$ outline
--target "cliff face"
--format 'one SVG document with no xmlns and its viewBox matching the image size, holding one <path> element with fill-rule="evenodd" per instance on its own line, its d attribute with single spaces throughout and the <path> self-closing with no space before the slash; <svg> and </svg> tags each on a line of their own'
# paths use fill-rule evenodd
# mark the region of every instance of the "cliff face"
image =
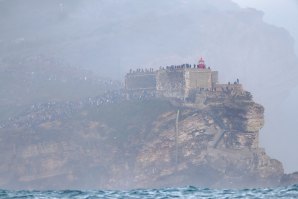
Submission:
<svg viewBox="0 0 298 199">
<path fill-rule="evenodd" d="M 1 163 L 0 168 L 0 186 L 4 188 L 28 189 L 36 189 L 103 188 L 116 189 L 146 187 L 182 186 L 191 185 L 209 187 L 244 187 L 279 186 L 281 178 L 285 179 L 282 163 L 267 156 L 263 149 L 258 147 L 258 134 L 264 123 L 264 108 L 252 101 L 248 93 L 240 96 L 234 95 L 224 96 L 206 95 L 204 103 L 195 105 L 161 100 L 129 101 L 119 100 L 113 104 L 109 103 L 98 104 L 96 100 L 76 107 L 70 114 L 64 114 L 61 107 L 66 106 L 69 112 L 71 105 L 57 105 L 45 110 L 37 110 L 33 109 L 9 124 L 3 125 L 0 130 Z M 43 120 L 33 115 L 37 112 L 47 116 Z M 54 117 L 57 112 L 66 117 Z"/>
<path fill-rule="evenodd" d="M 223 187 L 235 187 L 276 186 L 279 184 L 279 180 L 283 174 L 283 168 L 280 162 L 272 159 L 266 155 L 263 149 L 258 148 L 258 134 L 264 123 L 264 107 L 251 101 L 241 102 L 231 103 L 219 106 L 207 105 L 202 109 L 184 109 L 180 110 L 179 118 L 176 122 L 178 112 L 169 112 L 161 115 L 154 124 L 151 134 L 155 135 L 153 139 L 145 144 L 138 155 L 137 162 L 136 177 L 140 184 L 147 186 L 173 186 L 189 184 L 200 186 Z"/>
</svg>

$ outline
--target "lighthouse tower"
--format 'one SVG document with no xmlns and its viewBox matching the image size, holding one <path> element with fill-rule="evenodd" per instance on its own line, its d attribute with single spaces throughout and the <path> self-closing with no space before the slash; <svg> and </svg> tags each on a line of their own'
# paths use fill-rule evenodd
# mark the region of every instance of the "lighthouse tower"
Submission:
<svg viewBox="0 0 298 199">
<path fill-rule="evenodd" d="M 205 61 L 204 61 L 202 57 L 201 57 L 198 63 L 197 68 L 202 69 L 206 69 Z"/>
</svg>

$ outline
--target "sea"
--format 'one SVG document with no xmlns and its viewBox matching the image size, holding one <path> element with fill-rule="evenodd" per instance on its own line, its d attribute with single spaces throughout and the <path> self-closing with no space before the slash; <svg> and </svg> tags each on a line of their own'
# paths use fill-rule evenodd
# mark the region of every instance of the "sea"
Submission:
<svg viewBox="0 0 298 199">
<path fill-rule="evenodd" d="M 294 185 L 292 186 L 276 188 L 254 189 L 243 189 L 239 190 L 227 189 L 219 189 L 199 188 L 191 186 L 178 188 L 150 189 L 139 189 L 127 191 L 105 190 L 92 190 L 88 191 L 76 190 L 52 191 L 18 191 L 0 190 L 0 199 L 162 199 L 179 198 L 188 199 L 205 198 L 212 199 L 210 198 L 228 199 L 232 199 L 253 198 L 260 199 L 267 198 L 271 199 L 280 198 L 298 198 L 298 185 Z"/>
</svg>

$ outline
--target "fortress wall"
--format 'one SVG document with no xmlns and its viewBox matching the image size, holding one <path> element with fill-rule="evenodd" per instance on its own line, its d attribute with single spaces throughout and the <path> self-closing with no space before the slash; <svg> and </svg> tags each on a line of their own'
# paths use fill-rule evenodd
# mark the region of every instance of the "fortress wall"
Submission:
<svg viewBox="0 0 298 199">
<path fill-rule="evenodd" d="M 212 82 L 213 86 L 218 83 L 218 71 L 212 71 Z"/>
<path fill-rule="evenodd" d="M 212 88 L 212 74 L 211 70 L 205 69 L 202 70 L 198 69 L 189 69 L 185 71 L 185 95 L 188 96 L 190 91 L 190 90 L 199 88 L 200 89 L 206 89 L 211 90 Z"/>
<path fill-rule="evenodd" d="M 184 76 L 184 70 L 159 70 L 156 77 L 157 81 L 157 90 L 159 94 L 165 97 L 175 97 L 180 98 L 184 97 L 184 87 L 185 83 Z"/>
<path fill-rule="evenodd" d="M 137 90 L 156 89 L 156 73 L 152 73 L 147 72 L 149 73 L 135 73 L 127 74 L 125 78 L 125 88 L 128 90 Z"/>
<path fill-rule="evenodd" d="M 210 69 L 186 68 L 170 68 L 168 69 L 161 69 L 155 72 L 150 71 L 150 72 L 144 71 L 132 72 L 128 73 L 125 77 L 125 87 L 127 91 L 135 92 L 140 91 L 152 91 L 159 96 L 165 97 L 185 99 L 187 98 L 191 98 L 195 99 L 195 93 L 198 93 L 210 91 L 215 91 L 229 93 L 234 92 L 238 93 L 243 92 L 242 85 L 238 84 L 217 84 L 218 80 L 218 72 Z"/>
<path fill-rule="evenodd" d="M 196 70 L 187 70 L 185 73 L 185 78 L 187 83 L 186 87 L 190 89 L 198 88 L 211 89 L 212 87 L 212 74 L 210 70 L 200 70 L 194 69 Z"/>
</svg>

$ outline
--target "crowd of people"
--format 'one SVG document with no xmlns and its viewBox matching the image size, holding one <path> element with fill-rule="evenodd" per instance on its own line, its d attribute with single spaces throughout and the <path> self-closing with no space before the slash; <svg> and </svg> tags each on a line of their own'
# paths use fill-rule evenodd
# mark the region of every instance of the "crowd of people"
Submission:
<svg viewBox="0 0 298 199">
<path fill-rule="evenodd" d="M 126 100 L 126 95 L 124 91 L 122 90 L 116 90 L 114 91 L 110 91 L 106 92 L 102 95 L 101 95 L 94 97 L 90 97 L 82 102 L 83 106 L 86 105 L 96 106 L 100 106 L 106 104 L 112 104 L 121 102 Z"/>
<path fill-rule="evenodd" d="M 94 97 L 90 97 L 83 100 L 73 101 L 52 101 L 45 103 L 39 103 L 33 105 L 17 117 L 10 118 L 9 117 L 7 121 L 0 123 L 0 128 L 17 128 L 26 127 L 28 128 L 37 126 L 48 121 L 54 121 L 59 120 L 70 117 L 75 113 L 87 106 L 92 106 L 99 107 L 105 104 L 119 103 L 126 100 L 145 100 L 152 99 L 156 97 L 156 91 L 148 89 L 149 90 L 144 90 L 128 92 L 123 90 L 123 86 L 121 83 L 112 81 L 105 80 L 101 80 L 100 84 L 101 83 L 106 91 L 101 95 Z M 179 77 L 174 77 L 174 76 L 170 78 L 178 78 L 175 84 L 171 84 L 165 85 L 166 90 L 170 90 L 168 92 L 179 91 L 183 88 L 183 83 L 179 79 Z M 172 70 L 188 68 L 196 68 L 196 65 L 186 64 L 180 65 L 173 65 L 164 67 L 160 67 L 161 70 Z M 143 69 L 130 70 L 130 74 L 137 73 L 151 73 L 155 72 L 153 68 L 149 68 Z M 217 91 L 229 92 L 229 86 L 225 89 L 221 88 L 215 88 L 211 91 Z M 239 78 L 233 83 L 237 85 L 239 84 Z M 109 90 L 116 87 L 118 90 Z M 230 83 L 227 84 L 230 85 L 232 84 Z"/>
<path fill-rule="evenodd" d="M 130 69 L 129 74 L 140 73 L 153 73 L 154 71 L 154 69 L 152 68 L 143 68 L 145 69 L 141 68 L 139 68 L 135 70 Z"/>
<path fill-rule="evenodd" d="M 188 68 L 192 68 L 192 65 L 190 64 L 184 64 L 180 65 L 173 65 L 164 67 L 160 67 L 160 69 L 162 69 L 165 70 L 163 69 L 170 70 L 181 69 Z M 194 67 L 195 69 L 195 64 Z"/>
<path fill-rule="evenodd" d="M 187 64 L 178 65 L 174 65 L 163 67 L 160 66 L 160 70 L 172 70 L 183 69 L 198 68 L 198 65 L 194 64 L 193 65 L 186 63 Z M 207 68 L 210 69 L 210 67 Z"/>
<path fill-rule="evenodd" d="M 17 117 L 9 118 L 7 121 L 0 123 L 0 128 L 28 128 L 37 127 L 43 123 L 61 120 L 71 117 L 74 113 L 78 112 L 87 106 L 91 106 L 99 109 L 101 105 L 110 104 L 120 103 L 127 100 L 144 100 L 153 98 L 155 95 L 155 93 L 149 92 L 143 92 L 133 95 L 129 98 L 124 90 L 120 89 L 119 90 L 107 91 L 103 94 L 95 97 L 90 97 L 83 100 L 73 101 L 69 101 L 57 102 L 53 101 L 45 103 L 39 103 L 35 104 L 30 107 Z"/>
<path fill-rule="evenodd" d="M 72 115 L 72 113 L 73 113 L 79 109 L 79 104 L 74 102 L 68 101 L 64 101 L 66 102 L 55 102 L 41 103 L 35 104 L 33 105 L 21 114 L 18 116 L 13 118 L 9 118 L 6 122 L 0 124 L 0 128 L 12 128 L 31 127 L 38 126 L 38 125 L 47 121 L 52 121 L 61 119 Z"/>
<path fill-rule="evenodd" d="M 154 90 L 144 90 L 142 91 L 137 91 L 139 92 L 134 91 L 130 93 L 128 93 L 128 98 L 126 99 L 133 100 L 139 100 L 141 101 L 148 100 L 156 98 L 156 91 Z"/>
<path fill-rule="evenodd" d="M 186 64 L 176 65 L 172 65 L 163 67 L 161 66 L 158 68 L 161 70 L 168 70 L 185 69 L 194 68 L 198 68 L 198 65 L 196 64 L 191 65 L 193 64 L 184 63 Z M 151 73 L 156 71 L 152 68 L 139 68 L 135 70 L 131 69 L 130 68 L 129 74 L 142 73 Z M 210 67 L 207 68 L 210 69 Z"/>
</svg>

